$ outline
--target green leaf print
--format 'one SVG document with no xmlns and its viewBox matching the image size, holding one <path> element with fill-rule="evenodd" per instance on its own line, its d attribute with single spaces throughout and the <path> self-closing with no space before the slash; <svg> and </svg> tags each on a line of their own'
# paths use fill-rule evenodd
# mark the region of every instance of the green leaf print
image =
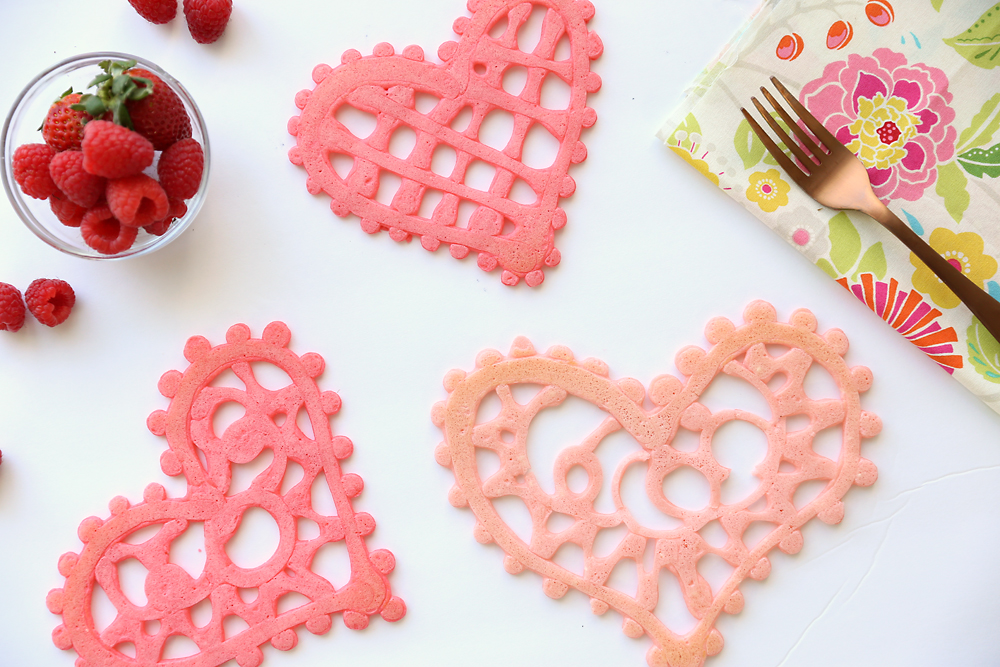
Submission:
<svg viewBox="0 0 1000 667">
<path fill-rule="evenodd" d="M 967 342 L 970 361 L 977 372 L 987 380 L 993 383 L 1000 384 L 1000 345 L 981 324 L 979 320 L 973 317 L 972 323 L 967 331 Z"/>
<path fill-rule="evenodd" d="M 968 180 L 962 170 L 956 162 L 950 162 L 938 167 L 938 177 L 935 189 L 936 193 L 943 198 L 946 209 L 956 222 L 960 223 L 964 214 L 970 203 L 970 197 L 966 189 Z"/>
<path fill-rule="evenodd" d="M 987 150 L 974 148 L 959 155 L 956 160 L 965 171 L 974 176 L 980 178 L 987 176 L 991 178 L 1000 177 L 1000 142 Z"/>
<path fill-rule="evenodd" d="M 859 233 L 845 212 L 840 212 L 829 221 L 829 238 L 832 244 L 830 255 L 832 261 L 837 270 L 839 275 L 845 275 L 857 261 L 860 254 L 862 245 Z"/>
<path fill-rule="evenodd" d="M 820 268 L 832 278 L 837 279 L 839 275 L 834 267 L 824 258 L 820 258 L 815 264 Z"/>
<path fill-rule="evenodd" d="M 985 69 L 989 69 L 1000 66 L 1000 3 L 986 11 L 968 30 L 954 37 L 942 40 L 947 44 L 952 47 L 964 58 L 974 65 Z"/>
<path fill-rule="evenodd" d="M 696 134 L 701 135 L 701 129 L 699 124 L 693 113 L 689 113 L 682 123 L 675 129 L 673 135 L 675 135 L 679 132 L 686 132 L 685 138 L 680 141 L 679 146 L 685 149 L 691 149 L 692 143 L 690 138 L 692 134 Z"/>
<path fill-rule="evenodd" d="M 745 169 L 749 170 L 758 164 L 764 156 L 766 150 L 764 145 L 753 131 L 749 123 L 744 119 L 739 123 L 734 140 L 734 145 L 737 152 L 743 163 Z"/>
<path fill-rule="evenodd" d="M 992 139 L 993 135 L 1000 127 L 1000 93 L 997 93 L 983 104 L 982 108 L 973 118 L 969 127 L 960 134 L 956 148 L 956 152 L 960 153 L 968 149 L 986 146 Z"/>
<path fill-rule="evenodd" d="M 854 281 L 860 273 L 872 273 L 880 280 L 884 279 L 887 269 L 887 264 L 883 248 L 881 242 L 877 242 L 868 249 L 863 256 L 853 277 Z"/>
<path fill-rule="evenodd" d="M 931 0 L 932 7 L 937 11 L 940 12 L 943 0 Z"/>
</svg>

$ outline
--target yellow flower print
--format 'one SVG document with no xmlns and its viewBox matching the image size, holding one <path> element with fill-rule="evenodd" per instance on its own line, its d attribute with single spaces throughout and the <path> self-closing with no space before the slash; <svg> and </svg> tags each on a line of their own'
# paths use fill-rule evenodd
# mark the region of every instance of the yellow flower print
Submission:
<svg viewBox="0 0 1000 667">
<path fill-rule="evenodd" d="M 955 233 L 942 227 L 933 231 L 929 240 L 929 245 L 975 284 L 980 286 L 997 272 L 998 262 L 992 257 L 983 253 L 984 247 L 983 239 L 979 235 L 972 232 Z M 936 305 L 943 308 L 954 308 L 961 302 L 915 254 L 911 253 L 910 258 L 911 264 L 916 267 L 912 277 L 912 284 L 916 289 L 929 295 Z"/>
<path fill-rule="evenodd" d="M 873 99 L 858 97 L 858 117 L 848 128 L 851 134 L 858 136 L 848 144 L 847 148 L 858 155 L 866 168 L 888 169 L 906 157 L 905 144 L 916 135 L 916 128 L 921 122 L 920 118 L 908 111 L 906 100 L 895 96 L 884 97 L 882 93 L 877 93 Z"/>
<path fill-rule="evenodd" d="M 717 186 L 719 185 L 719 179 L 717 175 L 711 171 L 711 169 L 706 161 L 694 157 L 690 150 L 686 150 L 678 146 L 668 146 L 669 148 Z"/>
<path fill-rule="evenodd" d="M 747 199 L 754 202 L 765 212 L 774 212 L 779 207 L 788 204 L 788 193 L 790 189 L 790 185 L 781 179 L 778 170 L 771 169 L 766 172 L 755 172 L 749 177 L 750 184 L 746 191 Z"/>
</svg>

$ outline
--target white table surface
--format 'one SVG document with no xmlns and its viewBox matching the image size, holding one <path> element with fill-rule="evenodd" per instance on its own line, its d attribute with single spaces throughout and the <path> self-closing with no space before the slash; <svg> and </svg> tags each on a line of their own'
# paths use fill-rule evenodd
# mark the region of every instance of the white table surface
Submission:
<svg viewBox="0 0 1000 667">
<path fill-rule="evenodd" d="M 378 521 L 368 546 L 393 550 L 399 564 L 389 580 L 409 609 L 397 625 L 374 619 L 366 631 L 351 632 L 338 622 L 326 637 L 305 633 L 289 655 L 265 648 L 265 665 L 644 666 L 649 639 L 627 639 L 615 612 L 597 618 L 579 592 L 551 601 L 535 574 L 507 575 L 499 548 L 474 542 L 473 515 L 446 502 L 453 476 L 433 460 L 440 433 L 429 420 L 432 405 L 446 396 L 440 380 L 451 367 L 471 369 L 477 352 L 490 346 L 506 351 L 516 335 L 527 335 L 541 350 L 558 343 L 608 362 L 613 377 L 651 378 L 673 370 L 673 354 L 685 344 L 703 344 L 703 324 L 718 314 L 740 322 L 744 305 L 757 298 L 772 302 L 783 320 L 801 306 L 815 312 L 822 328 L 841 327 L 853 342 L 847 362 L 871 367 L 876 380 L 863 405 L 883 418 L 884 432 L 863 446 L 880 471 L 876 485 L 849 491 L 842 524 L 810 523 L 799 555 L 772 554 L 773 571 L 765 581 L 744 583 L 745 610 L 717 622 L 727 644 L 708 666 L 994 666 L 1000 654 L 1000 526 L 1000 419 L 820 271 L 657 142 L 654 133 L 687 84 L 751 13 L 755 0 L 599 0 L 591 27 L 603 38 L 606 53 L 592 65 L 605 84 L 589 101 L 600 119 L 584 136 L 590 158 L 572 171 L 579 190 L 563 203 L 570 222 L 556 237 L 563 260 L 539 289 L 508 288 L 467 261 L 363 233 L 355 220 L 334 218 L 325 197 L 306 193 L 304 170 L 286 160 L 294 96 L 319 62 L 336 63 L 348 47 L 368 54 L 377 42 L 421 45 L 431 58 L 465 9 L 463 1 L 237 0 L 231 24 L 218 44 L 202 47 L 189 38 L 182 18 L 163 28 L 146 23 L 122 0 L 37 0 L 0 6 L 0 108 L 7 109 L 24 84 L 43 68 L 75 53 L 107 49 L 136 53 L 161 65 L 189 87 L 207 119 L 214 152 L 209 198 L 190 231 L 154 255 L 120 262 L 93 262 L 66 257 L 35 239 L 6 202 L 0 203 L 0 279 L 23 288 L 37 277 L 60 277 L 73 284 L 79 299 L 69 321 L 52 330 L 30 320 L 18 334 L 0 333 L 0 666 L 72 666 L 74 657 L 53 647 L 49 635 L 60 620 L 45 609 L 45 593 L 63 582 L 55 567 L 60 553 L 80 548 L 75 528 L 88 515 L 107 516 L 107 501 L 120 494 L 139 502 L 145 485 L 156 480 L 180 495 L 183 485 L 162 475 L 157 462 L 166 442 L 145 429 L 146 415 L 167 405 L 155 387 L 163 371 L 186 368 L 181 349 L 191 334 L 221 343 L 230 324 L 247 322 L 256 337 L 271 320 L 284 320 L 292 330 L 292 350 L 320 352 L 328 363 L 319 387 L 339 391 L 345 405 L 332 424 L 356 444 L 344 468 L 365 478 L 365 492 L 353 503 Z"/>
</svg>

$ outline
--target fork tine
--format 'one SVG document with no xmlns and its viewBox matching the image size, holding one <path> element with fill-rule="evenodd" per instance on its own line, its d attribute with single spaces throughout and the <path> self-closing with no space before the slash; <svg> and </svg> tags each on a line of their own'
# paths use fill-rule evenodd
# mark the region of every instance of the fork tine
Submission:
<svg viewBox="0 0 1000 667">
<path fill-rule="evenodd" d="M 831 151 L 842 144 L 798 101 L 776 77 L 772 76 L 771 81 L 797 114 L 805 123 L 818 139 Z"/>
<path fill-rule="evenodd" d="M 780 141 L 794 154 L 801 164 L 807 169 L 815 166 L 815 163 L 796 142 L 792 140 L 784 130 L 758 100 L 753 96 L 751 100 L 761 115 L 771 128 L 777 135 Z M 783 118 L 788 113 L 782 113 Z"/>
<path fill-rule="evenodd" d="M 807 149 L 820 161 L 825 154 L 822 150 L 813 140 L 789 114 L 767 89 L 762 86 L 761 91 L 771 105 L 778 113 Z M 793 144 L 788 144 L 791 149 Z"/>
<path fill-rule="evenodd" d="M 791 178 L 801 187 L 806 188 L 807 177 L 803 172 L 775 143 L 745 108 L 741 108 L 741 111 L 755 133 L 760 139 L 768 151 Z"/>
</svg>

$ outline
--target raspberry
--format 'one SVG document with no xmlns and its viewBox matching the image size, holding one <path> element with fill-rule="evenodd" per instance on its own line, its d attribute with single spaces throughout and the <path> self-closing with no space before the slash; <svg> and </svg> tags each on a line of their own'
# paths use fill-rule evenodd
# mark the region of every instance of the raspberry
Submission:
<svg viewBox="0 0 1000 667">
<path fill-rule="evenodd" d="M 71 105 L 80 103 L 81 93 L 71 93 L 56 101 L 49 109 L 42 125 L 42 135 L 45 142 L 59 152 L 69 150 L 80 150 L 85 123 L 91 119 L 90 115 L 83 111 L 71 109 Z"/>
<path fill-rule="evenodd" d="M 37 320 L 46 326 L 53 327 L 65 321 L 69 315 L 75 303 L 75 294 L 71 286 L 64 281 L 57 279 L 37 279 L 31 283 L 25 292 L 25 300 L 27 307 Z"/>
<path fill-rule="evenodd" d="M 168 197 L 158 182 L 145 174 L 139 174 L 125 178 L 110 180 L 107 185 L 106 196 L 108 207 L 121 224 L 133 227 L 140 227 L 162 219 L 167 216 L 169 209 Z"/>
<path fill-rule="evenodd" d="M 165 24 L 171 20 L 176 16 L 177 6 L 177 0 L 129 0 L 129 2 L 141 17 L 154 24 Z"/>
<path fill-rule="evenodd" d="M 140 77 L 151 80 L 154 92 L 141 100 L 127 100 L 126 105 L 134 130 L 151 141 L 155 150 L 166 150 L 178 141 L 191 137 L 191 122 L 181 99 L 161 78 L 145 69 L 133 68 L 124 72 L 133 77 Z M 140 81 L 135 81 L 140 88 L 145 88 L 145 84 Z"/>
<path fill-rule="evenodd" d="M 204 165 L 204 153 L 199 143 L 193 139 L 185 139 L 176 143 L 161 154 L 157 169 L 160 183 L 169 198 L 187 200 L 196 194 L 200 186 Z"/>
<path fill-rule="evenodd" d="M 0 330 L 4 330 L 14 332 L 18 331 L 23 325 L 25 318 L 26 311 L 23 299 L 20 291 L 15 287 L 6 283 L 0 283 Z"/>
<path fill-rule="evenodd" d="M 66 199 L 73 203 L 86 208 L 94 206 L 104 193 L 106 182 L 105 178 L 93 175 L 84 169 L 84 156 L 81 150 L 68 150 L 56 154 L 50 162 L 49 171 L 54 182 Z"/>
<path fill-rule="evenodd" d="M 50 198 L 50 206 L 53 212 L 62 224 L 69 227 L 79 227 L 83 217 L 87 210 L 87 207 L 82 207 L 66 199 L 55 196 Z"/>
<path fill-rule="evenodd" d="M 106 205 L 101 205 L 89 210 L 83 217 L 80 229 L 83 239 L 88 246 L 105 255 L 114 255 L 129 249 L 135 241 L 139 229 L 121 224 L 112 214 Z"/>
<path fill-rule="evenodd" d="M 224 31 L 232 12 L 232 0 L 184 0 L 183 7 L 189 30 L 196 42 L 206 44 L 216 41 Z"/>
<path fill-rule="evenodd" d="M 162 236 L 169 228 L 174 221 L 184 216 L 187 211 L 187 207 L 183 200 L 170 199 L 170 210 L 166 217 L 159 221 L 143 226 L 143 229 L 148 233 L 155 236 Z"/>
<path fill-rule="evenodd" d="M 154 156 L 153 146 L 146 138 L 137 133 L 108 121 L 95 120 L 88 123 L 85 127 L 82 145 L 84 160 L 83 167 L 92 174 L 111 179 L 131 176 L 141 172 L 152 163 Z"/>
<path fill-rule="evenodd" d="M 34 198 L 44 200 L 58 193 L 58 188 L 49 173 L 49 165 L 56 152 L 53 148 L 45 144 L 26 144 L 17 148 L 14 152 L 12 162 L 14 178 L 24 194 Z"/>
</svg>

